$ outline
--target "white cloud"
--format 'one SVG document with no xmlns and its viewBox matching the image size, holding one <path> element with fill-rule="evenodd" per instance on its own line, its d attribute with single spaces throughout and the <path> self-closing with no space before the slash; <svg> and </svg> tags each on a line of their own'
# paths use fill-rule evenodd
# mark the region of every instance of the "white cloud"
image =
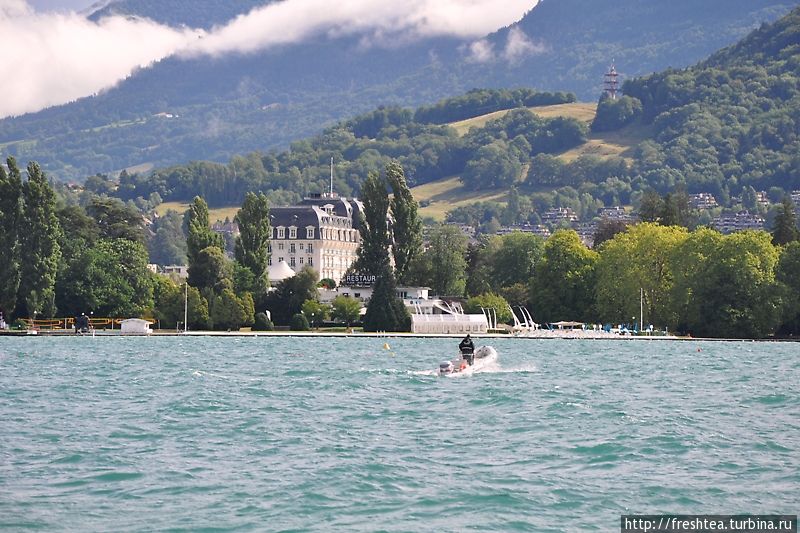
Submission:
<svg viewBox="0 0 800 533">
<path fill-rule="evenodd" d="M 546 50 L 543 45 L 532 42 L 528 36 L 517 25 L 509 30 L 505 48 L 503 52 L 503 58 L 510 63 L 515 63 L 528 56 L 542 53 Z"/>
<path fill-rule="evenodd" d="M 478 63 L 486 63 L 495 61 L 499 59 L 503 60 L 511 64 L 515 64 L 529 56 L 543 53 L 547 50 L 544 45 L 535 43 L 527 36 L 521 28 L 514 26 L 508 32 L 505 46 L 500 54 L 495 53 L 494 44 L 486 39 L 480 39 L 469 44 L 466 48 L 466 59 L 471 62 Z"/>
<path fill-rule="evenodd" d="M 0 60 L 4 73 L 0 78 L 0 116 L 15 115 L 70 101 L 99 91 L 116 83 L 130 74 L 134 69 L 170 55 L 197 39 L 195 32 L 188 30 L 175 30 L 144 20 L 130 20 L 120 17 L 110 18 L 96 24 L 75 14 L 36 13 L 21 0 L 0 0 Z"/>
<path fill-rule="evenodd" d="M 426 36 L 448 35 L 463 38 L 479 37 L 521 18 L 539 0 L 345 0 L 333 3 L 328 0 L 286 0 L 256 9 L 208 32 L 184 28 L 175 29 L 146 20 L 115 16 L 94 23 L 74 13 L 37 12 L 24 0 L 0 0 L 0 62 L 5 73 L 0 79 L 0 117 L 34 111 L 89 95 L 114 85 L 137 68 L 177 53 L 184 55 L 240 53 L 252 52 L 278 45 L 296 43 L 317 35 L 360 35 L 363 45 L 385 45 Z M 532 44 L 523 34 L 512 43 L 511 38 L 502 55 L 508 59 L 517 58 L 531 51 Z M 471 48 L 476 57 L 495 56 L 490 46 L 472 43 Z"/>
<path fill-rule="evenodd" d="M 467 60 L 476 63 L 486 63 L 495 60 L 494 45 L 486 39 L 482 39 L 477 41 L 470 43 L 467 49 Z"/>
</svg>

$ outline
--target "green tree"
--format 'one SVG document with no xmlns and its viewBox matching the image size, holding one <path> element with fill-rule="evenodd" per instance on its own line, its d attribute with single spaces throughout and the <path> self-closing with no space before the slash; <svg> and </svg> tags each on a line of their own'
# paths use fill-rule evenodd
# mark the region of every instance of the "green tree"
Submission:
<svg viewBox="0 0 800 533">
<path fill-rule="evenodd" d="M 649 323 L 674 327 L 678 319 L 673 313 L 674 306 L 670 299 L 673 277 L 670 261 L 675 248 L 687 238 L 688 232 L 683 228 L 673 226 L 667 227 L 651 223 L 643 223 L 630 227 L 626 232 L 617 234 L 612 240 L 606 241 L 599 251 L 600 257 L 597 264 L 596 301 L 598 315 L 602 321 L 630 322 L 633 317 L 638 323 L 643 317 L 639 317 L 640 301 L 640 288 L 644 291 L 644 320 Z"/>
<path fill-rule="evenodd" d="M 318 279 L 318 273 L 310 267 L 306 267 L 297 274 L 278 283 L 274 290 L 267 295 L 264 306 L 271 312 L 272 321 L 277 325 L 285 326 L 289 324 L 292 316 L 301 312 L 303 303 L 310 299 L 316 299 L 318 294 L 316 286 Z"/>
<path fill-rule="evenodd" d="M 20 223 L 22 219 L 22 197 L 23 187 L 21 174 L 14 158 L 9 157 L 7 161 L 9 172 L 0 164 L 0 251 L 0 306 L 0 310 L 4 315 L 5 319 L 10 322 L 12 313 L 16 307 L 18 290 L 20 281 L 20 258 L 19 239 Z"/>
<path fill-rule="evenodd" d="M 361 302 L 357 299 L 342 295 L 338 295 L 332 302 L 332 318 L 339 322 L 344 322 L 348 327 L 360 318 Z"/>
<path fill-rule="evenodd" d="M 694 335 L 713 337 L 742 338 L 761 338 L 772 332 L 780 324 L 782 310 L 779 287 L 775 279 L 775 271 L 779 257 L 778 250 L 771 242 L 770 235 L 764 232 L 744 231 L 723 237 L 710 253 L 704 270 L 691 286 L 693 298 L 692 305 L 698 307 L 690 316 L 695 320 L 687 325 Z"/>
<path fill-rule="evenodd" d="M 389 198 L 386 185 L 377 172 L 370 172 L 362 187 L 362 199 L 364 206 L 364 218 L 362 222 L 361 243 L 358 249 L 358 257 L 354 264 L 354 271 L 370 274 L 382 273 L 383 269 L 390 267 L 389 254 L 390 241 L 387 222 L 387 216 L 389 205 Z"/>
<path fill-rule="evenodd" d="M 260 312 L 255 314 L 254 320 L 254 324 L 251 331 L 274 331 L 274 325 L 271 320 L 267 317 L 266 313 Z"/>
<path fill-rule="evenodd" d="M 781 285 L 784 297 L 783 322 L 781 329 L 781 333 L 795 335 L 800 334 L 800 241 L 793 241 L 784 247 L 781 252 L 779 262 L 776 271 L 776 279 Z"/>
<path fill-rule="evenodd" d="M 154 276 L 153 282 L 154 302 L 154 316 L 159 322 L 161 328 L 177 328 L 180 324 L 180 329 L 184 328 L 183 321 L 186 312 L 190 330 L 203 330 L 209 328 L 209 311 L 208 302 L 196 287 L 188 287 L 188 292 L 185 282 L 179 284 L 164 276 Z"/>
<path fill-rule="evenodd" d="M 595 271 L 599 258 L 599 254 L 585 246 L 576 232 L 572 230 L 559 230 L 552 235 L 545 244 L 542 258 L 535 267 L 535 274 L 530 285 L 530 302 L 534 318 L 541 322 L 553 322 L 563 320 L 591 321 L 595 319 L 594 304 Z"/>
<path fill-rule="evenodd" d="M 300 313 L 296 313 L 291 317 L 290 324 L 290 331 L 308 331 L 310 328 L 308 321 L 304 315 Z"/>
<path fill-rule="evenodd" d="M 470 297 L 464 305 L 464 310 L 466 313 L 477 314 L 483 313 L 485 309 L 493 310 L 492 315 L 493 319 L 496 315 L 498 325 L 508 323 L 512 320 L 511 310 L 506 299 L 499 295 L 492 293 L 486 293 L 476 296 Z"/>
<path fill-rule="evenodd" d="M 500 247 L 501 239 L 495 236 L 491 237 L 481 236 L 478 243 L 469 243 L 466 256 L 467 268 L 466 294 L 473 295 L 491 292 L 494 288 L 494 284 L 492 280 L 492 259 L 497 249 Z"/>
<path fill-rule="evenodd" d="M 142 215 L 116 198 L 100 197 L 94 196 L 87 207 L 87 212 L 96 222 L 102 238 L 111 239 L 121 238 L 137 242 L 144 243 L 144 223 Z"/>
<path fill-rule="evenodd" d="M 59 311 L 70 316 L 92 311 L 96 316 L 115 317 L 142 317 L 154 306 L 154 275 L 147 269 L 148 259 L 146 251 L 141 243 L 123 239 L 101 239 L 92 245 L 80 248 L 70 263 L 60 273 L 64 279 L 59 279 L 57 288 L 63 307 Z"/>
<path fill-rule="evenodd" d="M 330 306 L 323 304 L 316 299 L 310 299 L 305 301 L 301 307 L 301 311 L 307 318 L 311 326 L 318 328 L 329 317 L 330 311 Z"/>
<path fill-rule="evenodd" d="M 617 234 L 626 231 L 628 227 L 628 222 L 606 218 L 602 218 L 598 224 L 593 237 L 593 248 L 597 249 L 605 242 L 613 238 Z"/>
<path fill-rule="evenodd" d="M 386 166 L 386 176 L 393 193 L 390 205 L 393 222 L 392 230 L 393 238 L 392 249 L 397 280 L 401 283 L 405 283 L 408 270 L 414 259 L 422 252 L 422 224 L 418 212 L 418 204 L 414 198 L 407 184 L 402 166 L 395 161 Z"/>
<path fill-rule="evenodd" d="M 516 231 L 498 238 L 499 244 L 491 260 L 492 266 L 491 271 L 493 287 L 497 290 L 518 283 L 528 283 L 534 274 L 536 265 L 542 256 L 545 241 L 540 237 L 530 233 Z"/>
<path fill-rule="evenodd" d="M 21 271 L 20 282 L 17 301 L 17 316 L 31 316 L 35 314 L 51 317 L 55 314 L 55 282 L 61 255 L 59 243 L 61 232 L 56 213 L 56 203 L 55 194 L 38 164 L 31 161 L 27 167 L 28 179 L 23 186 L 22 230 L 19 235 L 20 249 L 20 264 L 25 266 Z"/>
<path fill-rule="evenodd" d="M 194 263 L 190 265 L 189 274 L 189 281 L 190 285 L 203 289 L 209 289 L 217 294 L 226 289 L 232 289 L 232 265 L 221 249 L 215 246 L 210 246 L 198 252 Z"/>
<path fill-rule="evenodd" d="M 364 331 L 373 332 L 379 331 L 396 332 L 406 332 L 411 330 L 411 318 L 401 299 L 397 297 L 395 282 L 391 271 L 387 266 L 377 277 L 373 293 L 368 304 L 363 320 Z"/>
<path fill-rule="evenodd" d="M 198 264 L 201 252 L 210 247 L 217 247 L 223 254 L 223 240 L 221 236 L 210 229 L 208 207 L 205 201 L 200 197 L 195 197 L 188 210 L 185 217 L 187 230 L 187 250 L 189 278 L 189 284 L 196 287 L 205 287 L 200 281 L 210 276 L 203 272 L 203 267 Z"/>
<path fill-rule="evenodd" d="M 466 266 L 467 238 L 457 226 L 441 224 L 432 228 L 429 237 L 429 245 L 414 268 L 415 272 L 413 278 L 417 284 L 424 284 L 429 283 L 434 294 L 443 295 L 464 295 L 466 280 Z"/>
<path fill-rule="evenodd" d="M 623 96 L 618 99 L 612 99 L 604 93 L 599 102 L 595 118 L 591 125 L 591 130 L 595 132 L 610 131 L 619 129 L 641 117 L 643 109 L 642 104 L 637 98 L 633 98 L 629 96 Z"/>
<path fill-rule="evenodd" d="M 664 202 L 661 196 L 655 191 L 651 189 L 646 191 L 645 191 L 641 198 L 638 213 L 639 217 L 642 222 L 658 222 L 664 211 Z"/>
<path fill-rule="evenodd" d="M 262 193 L 247 193 L 242 207 L 233 220 L 239 225 L 240 235 L 236 238 L 235 251 L 235 260 L 251 271 L 254 275 L 256 296 L 260 297 L 265 294 L 269 286 L 268 277 L 268 262 L 269 258 L 268 247 L 271 236 L 271 230 L 269 216 L 269 203 L 267 197 Z"/>
<path fill-rule="evenodd" d="M 155 233 L 148 241 L 148 249 L 151 262 L 162 266 L 173 265 L 185 265 L 187 260 L 187 252 L 186 239 L 182 229 L 182 216 L 176 212 L 171 210 L 164 215 L 156 219 L 153 224 L 152 229 Z"/>
<path fill-rule="evenodd" d="M 703 320 L 694 292 L 700 278 L 706 275 L 708 268 L 710 256 L 724 237 L 717 231 L 707 228 L 699 228 L 689 234 L 685 240 L 674 248 L 670 261 L 673 278 L 671 300 L 673 307 L 672 313 L 677 319 L 677 330 L 684 332 L 688 331 L 688 324 L 697 324 Z"/>
<path fill-rule="evenodd" d="M 797 221 L 793 201 L 787 194 L 783 199 L 774 220 L 772 230 L 772 242 L 776 245 L 783 245 L 800 239 L 800 232 L 797 227 Z"/>
<path fill-rule="evenodd" d="M 214 296 L 209 311 L 212 327 L 217 330 L 221 330 L 238 331 L 244 324 L 252 324 L 253 320 L 252 307 L 252 297 L 250 297 L 250 304 L 249 308 L 244 298 L 239 298 L 230 288 L 225 288 L 218 295 Z"/>
</svg>

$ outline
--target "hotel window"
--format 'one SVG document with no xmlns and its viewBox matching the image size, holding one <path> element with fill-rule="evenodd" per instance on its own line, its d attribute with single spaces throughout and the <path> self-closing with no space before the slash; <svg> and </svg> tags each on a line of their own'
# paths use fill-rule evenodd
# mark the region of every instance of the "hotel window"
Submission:
<svg viewBox="0 0 800 533">
<path fill-rule="evenodd" d="M 272 248 L 271 243 L 268 243 L 267 248 L 267 252 L 270 253 L 272 252 Z"/>
<path fill-rule="evenodd" d="M 313 266 L 313 259 L 312 257 L 308 257 L 307 259 L 307 263 L 309 266 Z"/>
<path fill-rule="evenodd" d="M 313 246 L 310 242 L 308 245 L 307 251 L 309 254 L 313 253 Z"/>
<path fill-rule="evenodd" d="M 290 243 L 289 248 L 289 253 L 293 254 L 296 253 L 296 248 L 295 243 Z"/>
<path fill-rule="evenodd" d="M 283 257 L 279 257 L 278 260 L 279 263 L 284 261 L 284 258 Z"/>
<path fill-rule="evenodd" d="M 289 230 L 289 238 L 292 239 L 296 239 L 297 237 L 297 228 L 295 227 L 290 227 Z"/>
<path fill-rule="evenodd" d="M 268 260 L 268 266 L 272 266 L 273 262 L 272 264 L 272 259 L 271 256 Z"/>
<path fill-rule="evenodd" d="M 278 243 L 278 250 L 284 250 L 284 243 Z"/>
<path fill-rule="evenodd" d="M 299 248 L 301 251 L 305 249 L 305 245 L 304 243 L 300 243 L 299 246 Z"/>
<path fill-rule="evenodd" d="M 304 261 L 304 259 L 305 258 L 301 257 L 299 259 L 299 264 L 302 265 L 303 265 Z"/>
<path fill-rule="evenodd" d="M 277 228 L 278 237 L 276 238 L 281 239 L 285 238 L 285 228 L 281 226 Z"/>
<path fill-rule="evenodd" d="M 290 257 L 290 261 L 289 264 L 291 267 L 295 267 L 296 265 L 295 257 Z"/>
<path fill-rule="evenodd" d="M 314 237 L 314 228 L 312 227 L 307 227 L 307 239 L 313 239 Z"/>
</svg>

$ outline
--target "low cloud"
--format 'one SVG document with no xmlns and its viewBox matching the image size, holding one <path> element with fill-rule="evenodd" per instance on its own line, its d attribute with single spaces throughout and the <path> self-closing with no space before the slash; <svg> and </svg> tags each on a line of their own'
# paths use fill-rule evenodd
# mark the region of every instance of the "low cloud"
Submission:
<svg viewBox="0 0 800 533">
<path fill-rule="evenodd" d="M 0 0 L 0 63 L 3 67 L 3 74 L 0 78 L 0 116 L 16 115 L 69 101 L 95 93 L 124 79 L 137 67 L 144 66 L 178 51 L 198 39 L 195 31 L 171 29 L 146 20 L 131 20 L 119 17 L 105 19 L 99 23 L 91 22 L 76 14 L 36 13 L 22 0 Z"/>
<path fill-rule="evenodd" d="M 135 69 L 175 54 L 186 56 L 209 55 L 216 56 L 232 53 L 251 53 L 278 45 L 297 43 L 315 36 L 359 35 L 363 46 L 385 46 L 429 36 L 452 36 L 468 39 L 485 35 L 517 20 L 539 0 L 398 0 L 392 1 L 366 0 L 341 0 L 333 5 L 327 0 L 285 0 L 255 9 L 207 32 L 188 28 L 176 29 L 147 20 L 129 17 L 113 16 L 94 23 L 75 13 L 36 12 L 25 0 L 0 0 L 0 63 L 4 68 L 4 76 L 0 77 L 0 117 L 34 111 L 96 93 L 117 83 L 131 74 Z M 515 42 L 511 53 L 510 41 L 503 54 L 520 57 L 531 50 L 531 44 L 524 35 Z M 490 49 L 487 57 L 482 57 L 480 46 L 473 44 L 474 53 L 485 62 L 495 55 Z"/>
<path fill-rule="evenodd" d="M 494 62 L 500 60 L 505 61 L 511 64 L 516 64 L 527 57 L 543 53 L 548 49 L 542 44 L 533 42 L 520 27 L 514 26 L 508 32 L 505 45 L 499 53 L 495 52 L 494 44 L 486 39 L 482 39 L 471 43 L 467 46 L 465 54 L 467 61 L 478 63 L 483 63 Z"/>
</svg>

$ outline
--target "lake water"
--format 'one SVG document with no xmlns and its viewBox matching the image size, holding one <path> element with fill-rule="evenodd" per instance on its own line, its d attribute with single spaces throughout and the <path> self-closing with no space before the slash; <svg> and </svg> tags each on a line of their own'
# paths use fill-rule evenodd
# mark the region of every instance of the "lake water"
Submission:
<svg viewBox="0 0 800 533">
<path fill-rule="evenodd" d="M 432 373 L 439 361 L 452 355 L 458 339 L 306 338 L 0 338 L 0 529 L 136 531 L 170 529 L 362 531 L 618 531 L 621 513 L 797 513 L 800 499 L 800 345 L 787 343 L 715 343 L 491 339 L 501 356 L 497 368 L 470 376 L 439 378 Z"/>
</svg>

